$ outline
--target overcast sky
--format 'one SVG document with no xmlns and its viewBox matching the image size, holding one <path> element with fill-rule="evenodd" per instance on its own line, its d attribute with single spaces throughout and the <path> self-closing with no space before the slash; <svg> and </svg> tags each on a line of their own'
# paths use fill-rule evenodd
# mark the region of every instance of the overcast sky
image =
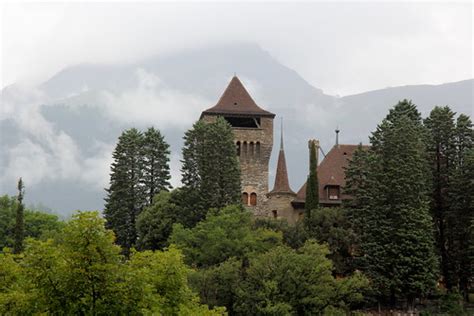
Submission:
<svg viewBox="0 0 474 316">
<path fill-rule="evenodd" d="M 86 62 L 114 63 L 134 61 L 154 54 L 171 54 L 176 51 L 215 43 L 239 41 L 257 42 L 282 63 L 295 70 L 313 85 L 323 89 L 326 93 L 343 95 L 392 86 L 410 84 L 451 82 L 473 77 L 473 27 L 472 23 L 473 7 L 471 2 L 417 3 L 408 2 L 382 3 L 373 1 L 360 3 L 344 2 L 256 3 L 252 2 L 202 3 L 122 3 L 19 3 L 10 2 L 1 4 L 2 14 L 1 47 L 2 58 L 0 87 L 20 81 L 34 83 L 41 82 L 68 65 Z"/>
</svg>

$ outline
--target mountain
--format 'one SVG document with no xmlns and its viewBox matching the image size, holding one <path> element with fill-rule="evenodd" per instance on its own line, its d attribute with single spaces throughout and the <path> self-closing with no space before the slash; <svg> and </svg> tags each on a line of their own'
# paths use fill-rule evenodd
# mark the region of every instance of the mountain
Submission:
<svg viewBox="0 0 474 316">
<path fill-rule="evenodd" d="M 473 80 L 437 85 L 422 85 L 388 88 L 340 98 L 325 94 L 322 90 L 312 86 L 293 70 L 281 64 L 256 44 L 240 43 L 185 51 L 165 56 L 157 56 L 131 64 L 84 64 L 68 67 L 37 87 L 10 86 L 2 90 L 2 108 L 0 112 L 0 171 L 0 193 L 15 194 L 15 180 L 22 175 L 27 185 L 26 203 L 41 203 L 65 215 L 76 209 L 101 209 L 103 205 L 104 189 L 107 185 L 111 154 L 117 138 L 123 129 L 131 127 L 144 128 L 153 125 L 163 132 L 172 149 L 171 166 L 174 185 L 179 185 L 179 164 L 183 133 L 198 119 L 201 111 L 215 104 L 235 71 L 257 103 L 263 108 L 277 114 L 275 122 L 275 135 L 279 133 L 279 117 L 284 117 L 287 160 L 292 189 L 297 190 L 307 175 L 307 139 L 319 138 L 326 153 L 334 142 L 334 130 L 337 125 L 341 130 L 340 140 L 344 143 L 367 142 L 368 136 L 392 105 L 402 98 L 413 99 L 425 116 L 433 106 L 449 104 L 455 111 L 471 114 L 473 105 Z M 271 164 L 270 186 L 273 185 L 277 145 L 275 146 Z"/>
</svg>

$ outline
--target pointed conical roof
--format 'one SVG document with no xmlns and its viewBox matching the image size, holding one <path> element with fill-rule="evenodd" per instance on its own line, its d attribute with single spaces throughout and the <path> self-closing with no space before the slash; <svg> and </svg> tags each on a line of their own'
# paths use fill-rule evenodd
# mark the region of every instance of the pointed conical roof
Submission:
<svg viewBox="0 0 474 316">
<path fill-rule="evenodd" d="M 295 194 L 291 189 L 289 184 L 287 168 L 283 142 L 283 125 L 282 123 L 281 134 L 280 147 L 277 165 L 274 188 L 270 193 L 288 193 Z"/>
<path fill-rule="evenodd" d="M 236 75 L 231 80 L 226 89 L 220 98 L 216 105 L 202 112 L 202 115 L 206 114 L 213 115 L 226 115 L 249 116 L 267 116 L 274 117 L 274 114 L 263 109 L 258 106 L 247 91 Z"/>
</svg>

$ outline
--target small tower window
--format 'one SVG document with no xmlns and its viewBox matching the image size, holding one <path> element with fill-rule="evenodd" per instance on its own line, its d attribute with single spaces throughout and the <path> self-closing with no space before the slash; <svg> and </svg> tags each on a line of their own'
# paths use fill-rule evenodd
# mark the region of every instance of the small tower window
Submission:
<svg viewBox="0 0 474 316">
<path fill-rule="evenodd" d="M 237 141 L 236 146 L 237 156 L 240 156 L 241 152 L 241 145 L 240 141 Z"/>
<path fill-rule="evenodd" d="M 278 213 L 277 210 L 272 210 L 273 219 L 274 217 L 276 219 L 278 217 Z"/>
<path fill-rule="evenodd" d="M 253 193 L 250 194 L 250 205 L 252 206 L 256 206 L 257 204 L 257 194 L 253 192 Z"/>
<path fill-rule="evenodd" d="M 249 145 L 249 153 L 250 157 L 253 157 L 255 153 L 254 152 L 254 142 L 250 142 Z"/>
<path fill-rule="evenodd" d="M 256 157 L 260 157 L 260 142 L 259 143 L 257 140 L 256 145 L 255 151 Z"/>
<path fill-rule="evenodd" d="M 242 204 L 247 205 L 249 205 L 249 197 L 248 193 L 244 192 L 242 194 Z"/>
<path fill-rule="evenodd" d="M 340 187 L 336 185 L 331 185 L 333 186 L 327 186 L 327 196 L 329 200 L 339 200 L 340 198 Z"/>
</svg>

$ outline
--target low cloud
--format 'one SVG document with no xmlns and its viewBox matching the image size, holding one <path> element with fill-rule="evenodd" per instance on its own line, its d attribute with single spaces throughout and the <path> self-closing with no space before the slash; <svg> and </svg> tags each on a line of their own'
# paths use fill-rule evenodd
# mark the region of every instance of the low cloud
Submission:
<svg viewBox="0 0 474 316">
<path fill-rule="evenodd" d="M 183 93 L 179 91 L 168 88 L 158 76 L 139 67 L 135 72 L 137 84 L 135 88 L 125 90 L 120 92 L 106 91 L 100 91 L 99 103 L 103 105 L 110 117 L 122 122 L 138 124 L 152 124 L 158 126 L 163 129 L 170 128 L 183 128 L 189 126 L 195 121 L 202 109 L 203 104 L 208 104 L 208 101 L 198 96 Z"/>
</svg>

